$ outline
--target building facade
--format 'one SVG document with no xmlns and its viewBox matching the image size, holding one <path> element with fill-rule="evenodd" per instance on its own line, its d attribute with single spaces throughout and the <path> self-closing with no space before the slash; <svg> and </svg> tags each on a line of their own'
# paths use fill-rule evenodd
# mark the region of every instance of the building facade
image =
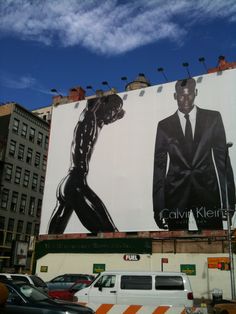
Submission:
<svg viewBox="0 0 236 314">
<path fill-rule="evenodd" d="M 48 281 L 61 274 L 68 273 L 82 273 L 95 275 L 101 271 L 112 271 L 116 270 L 131 271 L 164 271 L 185 272 L 189 277 L 194 294 L 194 298 L 200 298 L 211 299 L 213 290 L 217 288 L 223 289 L 223 296 L 226 300 L 231 298 L 230 273 L 228 266 L 229 262 L 228 247 L 226 232 L 222 230 L 216 231 L 188 232 L 181 231 L 171 232 L 150 232 L 106 233 L 93 236 L 87 234 L 40 235 L 36 247 L 36 255 L 37 263 L 36 272 L 44 281 Z M 225 268 L 219 268 L 219 264 L 224 264 Z"/>
<path fill-rule="evenodd" d="M 12 256 L 15 242 L 20 242 L 28 246 L 32 237 L 38 235 L 39 228 L 44 186 L 49 138 L 49 124 L 45 121 L 25 109 L 16 103 L 8 103 L 0 106 L 0 156 L 1 160 L 0 175 L 0 245 L 1 249 L 0 264 L 1 268 L 8 267 L 13 267 L 16 262 Z M 30 259 L 26 257 L 24 267 L 29 269 Z"/>
<path fill-rule="evenodd" d="M 51 105 L 49 106 L 38 108 L 34 110 L 32 110 L 32 114 L 33 113 L 50 124 L 52 115 L 52 107 Z"/>
</svg>

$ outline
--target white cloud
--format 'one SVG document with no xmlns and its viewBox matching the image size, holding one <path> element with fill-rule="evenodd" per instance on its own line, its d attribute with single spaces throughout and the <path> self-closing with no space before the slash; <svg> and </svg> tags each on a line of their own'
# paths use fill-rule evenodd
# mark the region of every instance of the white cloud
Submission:
<svg viewBox="0 0 236 314">
<path fill-rule="evenodd" d="M 54 45 L 58 44 L 66 47 L 69 46 L 80 45 L 98 53 L 107 54 L 119 54 L 131 50 L 149 43 L 156 42 L 163 39 L 173 40 L 177 42 L 182 40 L 188 29 L 185 25 L 207 22 L 216 19 L 223 18 L 230 22 L 236 22 L 236 4 L 235 0 L 177 0 L 149 0 L 145 1 L 141 0 L 125 1 L 109 0 L 6 0 L 0 0 L 0 32 L 2 36 L 7 35 L 16 36 L 23 39 L 38 41 L 48 45 Z"/>
<path fill-rule="evenodd" d="M 32 90 L 45 94 L 51 94 L 51 92 L 41 86 L 40 85 L 35 78 L 34 78 L 29 75 L 27 75 L 15 78 L 10 75 L 6 73 L 0 73 L 0 85 L 12 89 L 22 89 L 20 90 L 27 89 Z"/>
<path fill-rule="evenodd" d="M 36 84 L 36 80 L 30 76 L 26 75 L 19 78 L 15 79 L 6 75 L 1 75 L 0 80 L 2 85 L 9 88 L 19 89 L 23 89 L 30 88 Z"/>
</svg>

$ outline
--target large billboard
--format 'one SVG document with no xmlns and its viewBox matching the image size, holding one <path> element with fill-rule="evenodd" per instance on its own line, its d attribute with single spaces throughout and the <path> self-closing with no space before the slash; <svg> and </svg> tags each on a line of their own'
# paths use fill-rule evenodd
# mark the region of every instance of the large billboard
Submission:
<svg viewBox="0 0 236 314">
<path fill-rule="evenodd" d="M 127 92 L 56 106 L 53 110 L 47 170 L 40 233 L 47 234 L 129 231 L 189 230 L 220 229 L 227 228 L 226 209 L 228 209 L 234 226 L 235 197 L 236 137 L 235 125 L 236 107 L 236 70 L 228 70 L 215 73 Z"/>
</svg>

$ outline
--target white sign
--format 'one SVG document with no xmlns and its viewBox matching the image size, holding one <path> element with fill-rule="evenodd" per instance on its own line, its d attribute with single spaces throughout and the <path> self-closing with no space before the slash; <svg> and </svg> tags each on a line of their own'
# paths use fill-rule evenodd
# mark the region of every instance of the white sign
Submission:
<svg viewBox="0 0 236 314">
<path fill-rule="evenodd" d="M 183 213 L 181 203 L 172 213 L 164 204 L 171 199 L 165 199 L 164 193 L 167 188 L 170 192 L 175 189 L 175 183 L 178 185 L 191 167 L 180 168 L 187 163 L 181 157 L 182 164 L 178 166 L 178 175 L 172 175 L 170 165 L 176 158 L 168 159 L 169 166 L 163 158 L 163 178 L 159 179 L 155 174 L 158 188 L 154 188 L 154 170 L 158 169 L 157 160 L 160 166 L 162 161 L 160 157 L 156 158 L 155 151 L 158 125 L 161 120 L 163 128 L 159 131 L 159 154 L 162 149 L 164 157 L 167 143 L 173 146 L 171 153 L 178 152 L 178 146 L 179 140 L 166 138 L 165 119 L 169 126 L 169 133 L 177 134 L 177 128 L 175 124 L 170 123 L 168 118 L 176 113 L 178 108 L 176 99 L 174 98 L 176 81 L 162 85 L 154 86 L 143 89 L 117 94 L 117 99 L 103 99 L 98 98 L 93 102 L 85 100 L 57 106 L 53 108 L 47 169 L 40 230 L 40 234 L 81 233 L 149 231 L 169 230 L 162 227 L 161 219 L 185 222 L 183 229 L 197 230 L 195 218 L 199 219 L 200 227 L 204 228 L 206 220 L 212 229 L 214 227 L 213 218 L 218 221 L 225 203 L 224 190 L 219 187 L 224 185 L 224 174 L 208 172 L 213 166 L 205 165 L 204 176 L 198 176 L 196 171 L 197 184 L 204 185 L 207 180 L 214 185 L 214 189 L 219 191 L 216 209 L 213 201 L 212 208 L 205 209 L 203 205 Z M 195 77 L 197 92 L 194 104 L 205 112 L 210 112 L 210 116 L 214 116 L 215 122 L 224 128 L 226 137 L 223 141 L 232 142 L 233 146 L 228 149 L 234 174 L 227 177 L 232 181 L 236 173 L 236 132 L 235 128 L 236 106 L 236 70 L 227 70 L 222 72 Z M 203 139 L 202 144 L 219 153 L 223 150 L 216 145 L 219 141 L 215 140 L 208 143 Z M 175 197 L 183 198 L 187 192 L 187 186 L 175 191 L 172 201 L 175 204 Z M 213 127 L 207 117 L 204 128 L 209 138 L 214 135 Z M 202 193 L 207 194 L 199 200 L 214 195 L 202 187 Z M 216 166 L 222 162 L 222 156 L 214 160 Z M 224 136 L 224 131 L 219 133 L 219 138 Z M 160 208 L 155 203 L 156 194 Z M 196 121 L 195 134 L 199 131 Z M 230 182 L 231 191 L 235 190 Z M 168 170 L 168 179 L 164 176 Z M 175 182 L 171 181 L 171 176 L 175 178 Z M 196 167 L 202 165 L 200 160 Z M 200 151 L 196 151 L 197 159 Z M 179 132 L 181 127 L 179 122 Z"/>
<path fill-rule="evenodd" d="M 125 254 L 127 255 L 123 255 L 125 256 L 123 257 L 125 261 L 139 261 L 140 259 L 140 255 L 129 254 Z"/>
</svg>

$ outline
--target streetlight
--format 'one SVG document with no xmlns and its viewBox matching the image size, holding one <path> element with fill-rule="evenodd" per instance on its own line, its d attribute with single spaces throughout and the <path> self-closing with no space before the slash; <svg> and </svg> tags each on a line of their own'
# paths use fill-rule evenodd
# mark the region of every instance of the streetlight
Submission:
<svg viewBox="0 0 236 314">
<path fill-rule="evenodd" d="M 108 82 L 107 81 L 103 81 L 102 84 L 102 85 L 106 85 L 110 88 L 108 89 L 112 89 Z"/>
<path fill-rule="evenodd" d="M 183 65 L 182 66 L 186 68 L 187 73 L 190 79 L 191 77 L 191 75 L 189 71 L 189 63 L 185 62 L 181 64 Z"/>
<path fill-rule="evenodd" d="M 164 72 L 164 68 L 161 67 L 156 70 L 159 72 L 161 72 L 166 81 L 167 83 L 168 81 L 168 79 L 165 73 Z"/>
<path fill-rule="evenodd" d="M 125 76 L 123 76 L 122 78 L 121 76 L 121 80 L 126 82 L 125 89 L 126 91 L 126 88 L 128 84 L 127 85 L 128 78 Z"/>
<path fill-rule="evenodd" d="M 200 63 L 202 63 L 206 71 L 207 73 L 208 71 L 205 61 L 205 58 L 203 57 L 201 57 L 198 59 Z"/>
<path fill-rule="evenodd" d="M 96 95 L 96 92 L 92 86 L 93 85 L 89 85 L 85 88 L 87 89 L 91 89 Z"/>
<path fill-rule="evenodd" d="M 57 89 L 53 88 L 52 87 L 51 92 L 56 94 L 60 96 L 62 96 L 58 91 Z"/>
</svg>

